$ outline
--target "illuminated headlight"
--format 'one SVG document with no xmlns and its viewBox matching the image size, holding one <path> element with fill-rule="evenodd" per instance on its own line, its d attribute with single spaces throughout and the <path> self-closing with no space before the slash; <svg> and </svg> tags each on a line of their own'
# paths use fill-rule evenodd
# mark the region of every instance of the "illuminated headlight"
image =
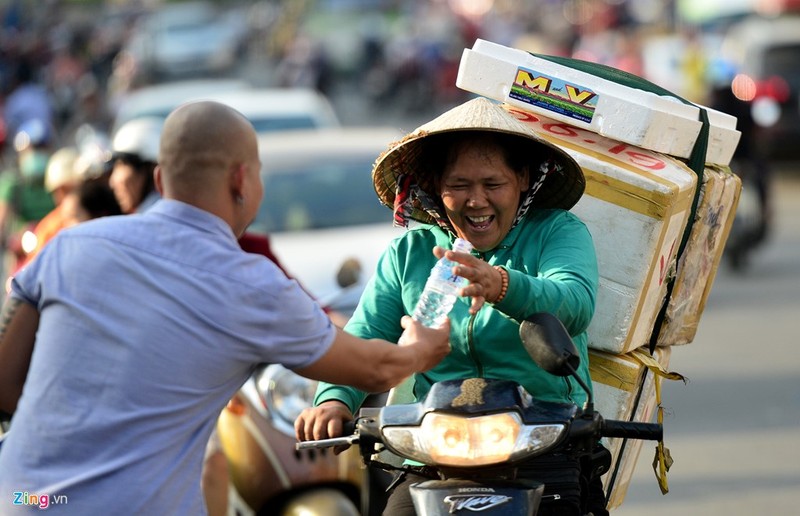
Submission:
<svg viewBox="0 0 800 516">
<path fill-rule="evenodd" d="M 38 239 L 35 233 L 31 231 L 25 231 L 21 238 L 21 247 L 24 253 L 29 254 L 35 250 L 38 243 Z"/>
<path fill-rule="evenodd" d="M 294 421 L 304 409 L 312 406 L 317 385 L 317 381 L 312 381 L 278 365 L 271 365 L 255 376 L 255 384 L 259 395 L 267 411 L 266 416 L 272 420 L 276 427 L 290 436 L 294 436 Z"/>
<path fill-rule="evenodd" d="M 382 429 L 385 443 L 398 454 L 427 464 L 457 467 L 483 466 L 513 461 L 545 450 L 558 442 L 565 429 L 562 424 L 538 425 L 524 425 L 517 413 L 510 412 L 469 418 L 432 412 L 423 417 L 421 426 L 408 426 L 386 427 Z"/>
</svg>

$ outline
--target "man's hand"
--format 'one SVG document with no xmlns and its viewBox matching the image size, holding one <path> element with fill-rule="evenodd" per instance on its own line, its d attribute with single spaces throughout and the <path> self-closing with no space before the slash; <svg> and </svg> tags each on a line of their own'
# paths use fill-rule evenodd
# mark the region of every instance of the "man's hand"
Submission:
<svg viewBox="0 0 800 516">
<path fill-rule="evenodd" d="M 449 341 L 450 331 L 450 323 L 449 319 L 440 327 L 435 329 L 426 327 L 409 316 L 404 316 L 401 320 L 401 325 L 405 330 L 399 339 L 398 344 L 405 347 L 413 348 L 419 361 L 417 372 L 427 371 L 439 363 L 451 350 Z"/>
</svg>

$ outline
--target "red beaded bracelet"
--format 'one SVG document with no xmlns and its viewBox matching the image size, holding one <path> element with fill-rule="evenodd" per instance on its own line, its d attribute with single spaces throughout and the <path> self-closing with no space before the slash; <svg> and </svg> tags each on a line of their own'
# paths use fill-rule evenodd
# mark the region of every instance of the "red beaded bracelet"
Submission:
<svg viewBox="0 0 800 516">
<path fill-rule="evenodd" d="M 501 277 L 501 289 L 499 294 L 493 303 L 498 303 L 503 300 L 506 294 L 508 289 L 509 281 L 508 273 L 506 269 L 500 266 L 493 266 L 500 273 Z"/>
</svg>

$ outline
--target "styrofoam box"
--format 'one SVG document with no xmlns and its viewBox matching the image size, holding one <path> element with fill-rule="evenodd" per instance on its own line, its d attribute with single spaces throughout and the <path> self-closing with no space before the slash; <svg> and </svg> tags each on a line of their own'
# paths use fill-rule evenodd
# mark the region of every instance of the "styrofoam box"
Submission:
<svg viewBox="0 0 800 516">
<path fill-rule="evenodd" d="M 595 404 L 595 408 L 607 419 L 642 422 L 652 422 L 656 405 L 655 386 L 656 378 L 661 379 L 658 373 L 666 373 L 671 353 L 671 348 L 657 348 L 651 358 L 645 349 L 638 349 L 626 354 L 616 355 L 590 349 L 589 357 Z M 616 438 L 612 439 L 604 438 L 603 443 L 609 450 L 612 456 L 611 469 L 602 478 L 610 509 L 620 506 L 624 500 L 644 442 L 640 440 L 626 440 Z M 656 444 L 648 440 L 648 444 Z"/>
<path fill-rule="evenodd" d="M 614 353 L 625 353 L 649 342 L 656 317 L 666 295 L 667 280 L 674 269 L 678 248 L 689 217 L 697 180 L 696 174 L 674 158 L 603 137 L 594 133 L 504 104 L 504 108 L 542 137 L 569 153 L 583 169 L 587 184 L 585 194 L 572 210 L 587 226 L 593 238 L 597 255 L 600 279 L 594 316 L 588 329 L 589 347 Z"/>
<path fill-rule="evenodd" d="M 665 317 L 657 342 L 659 346 L 682 345 L 691 343 L 695 336 L 728 237 L 732 226 L 742 186 L 741 180 L 727 167 L 707 166 L 704 171 L 701 195 L 690 235 L 682 255 L 679 259 L 675 284 L 669 300 Z"/>
<path fill-rule="evenodd" d="M 702 126 L 697 106 L 684 103 L 675 97 L 663 96 L 618 84 L 611 81 L 540 58 L 521 50 L 478 39 L 472 49 L 465 49 L 462 55 L 456 83 L 459 88 L 530 111 L 627 143 L 658 152 L 684 158 L 689 157 Z M 726 165 L 730 162 L 741 135 L 736 128 L 736 117 L 706 107 L 710 125 L 706 162 Z"/>
</svg>

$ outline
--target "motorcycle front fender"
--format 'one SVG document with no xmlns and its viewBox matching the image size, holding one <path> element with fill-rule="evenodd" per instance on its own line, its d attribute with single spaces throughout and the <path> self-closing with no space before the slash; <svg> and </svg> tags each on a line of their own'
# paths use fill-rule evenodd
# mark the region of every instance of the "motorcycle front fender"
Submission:
<svg viewBox="0 0 800 516">
<path fill-rule="evenodd" d="M 303 492 L 293 498 L 286 504 L 281 512 L 281 516 L 329 516 L 333 515 L 342 516 L 359 516 L 360 512 L 349 498 L 342 492 L 333 488 L 315 488 Z"/>
<path fill-rule="evenodd" d="M 544 491 L 544 484 L 532 480 L 504 481 L 440 480 L 431 480 L 412 485 L 409 490 L 418 516 L 436 516 L 454 514 L 480 513 L 481 516 L 504 515 L 522 515 L 535 516 Z"/>
</svg>

